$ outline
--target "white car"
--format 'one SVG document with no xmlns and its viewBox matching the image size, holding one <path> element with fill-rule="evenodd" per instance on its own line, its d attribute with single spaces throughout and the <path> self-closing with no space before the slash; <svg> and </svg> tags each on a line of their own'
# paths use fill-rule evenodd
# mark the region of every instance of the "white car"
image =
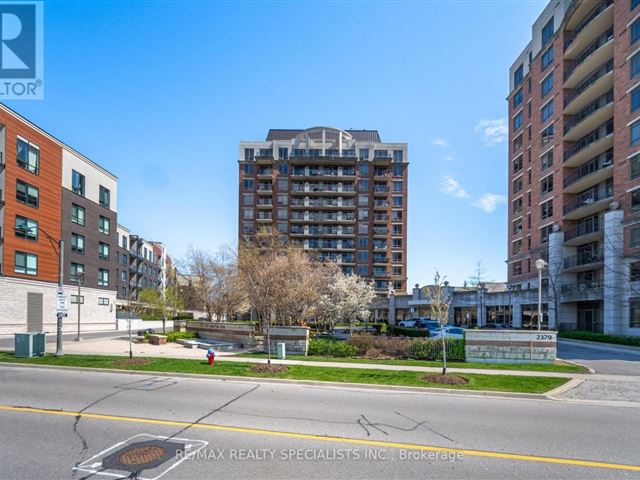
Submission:
<svg viewBox="0 0 640 480">
<path fill-rule="evenodd" d="M 399 326 L 402 327 L 413 328 L 420 319 L 421 318 L 412 318 L 410 319 L 401 321 L 400 323 L 399 321 Z"/>
<path fill-rule="evenodd" d="M 464 329 L 459 327 L 451 326 L 446 326 L 435 330 L 430 330 L 430 338 L 441 339 L 444 332 L 445 338 L 464 339 Z"/>
</svg>

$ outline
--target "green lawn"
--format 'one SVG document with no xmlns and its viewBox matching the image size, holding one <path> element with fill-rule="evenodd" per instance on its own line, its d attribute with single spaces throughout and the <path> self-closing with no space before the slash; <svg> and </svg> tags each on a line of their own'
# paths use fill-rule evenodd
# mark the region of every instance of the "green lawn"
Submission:
<svg viewBox="0 0 640 480">
<path fill-rule="evenodd" d="M 559 362 L 550 365 L 544 364 L 512 364 L 482 363 L 448 362 L 448 366 L 452 368 L 487 369 L 551 372 L 568 373 L 589 373 L 585 368 L 575 365 Z M 292 355 L 286 358 L 292 360 L 308 361 L 331 362 L 356 363 L 412 366 L 433 367 L 441 367 L 443 362 L 406 359 L 374 359 L 347 357 L 310 356 Z M 257 353 L 246 353 L 237 355 L 238 357 L 255 358 L 268 358 L 265 353 L 259 352 Z"/>
<path fill-rule="evenodd" d="M 66 355 L 62 357 L 50 356 L 31 358 L 16 358 L 12 353 L 0 352 L 0 362 L 100 368 L 110 368 L 141 371 L 235 376 L 248 377 L 268 377 L 273 375 L 260 375 L 250 371 L 253 363 L 217 362 L 213 368 L 205 361 L 182 359 L 148 358 L 149 363 L 145 365 L 122 366 L 117 363 L 122 357 L 78 355 Z M 275 376 L 283 379 L 325 381 L 388 385 L 430 387 L 443 387 L 443 385 L 427 382 L 420 379 L 425 373 L 419 372 L 372 370 L 291 365 L 289 372 Z M 481 390 L 528 393 L 543 393 L 563 384 L 569 380 L 565 378 L 471 374 L 461 374 L 460 376 L 469 380 L 468 384 L 460 386 L 449 385 L 445 388 L 460 388 L 469 390 Z"/>
</svg>

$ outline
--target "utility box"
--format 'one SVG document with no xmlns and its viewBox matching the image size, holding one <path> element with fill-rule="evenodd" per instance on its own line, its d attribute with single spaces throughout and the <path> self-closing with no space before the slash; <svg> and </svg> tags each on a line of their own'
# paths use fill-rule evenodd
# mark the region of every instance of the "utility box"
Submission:
<svg viewBox="0 0 640 480">
<path fill-rule="evenodd" d="M 286 358 L 286 345 L 284 342 L 281 342 L 277 343 L 277 353 L 278 359 L 283 360 Z"/>
<path fill-rule="evenodd" d="M 25 333 L 16 333 L 14 339 L 14 349 L 16 357 L 24 358 L 28 357 L 41 356 L 45 355 L 46 345 L 45 333 L 39 332 L 29 332 Z"/>
</svg>

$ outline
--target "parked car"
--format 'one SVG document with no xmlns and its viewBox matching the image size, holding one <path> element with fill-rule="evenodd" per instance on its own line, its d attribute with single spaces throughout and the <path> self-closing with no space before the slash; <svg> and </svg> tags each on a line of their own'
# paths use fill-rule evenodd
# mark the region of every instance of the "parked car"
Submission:
<svg viewBox="0 0 640 480">
<path fill-rule="evenodd" d="M 495 329 L 497 330 L 506 329 L 509 327 L 503 324 L 492 323 L 488 323 L 480 327 L 482 329 Z"/>
<path fill-rule="evenodd" d="M 151 328 L 147 328 L 147 329 L 137 331 L 137 335 L 139 336 L 143 336 L 146 334 L 155 334 L 155 330 Z"/>
<path fill-rule="evenodd" d="M 464 329 L 459 327 L 451 326 L 445 326 L 436 330 L 430 330 L 430 338 L 434 338 L 438 339 L 442 338 L 443 333 L 446 338 L 451 338 L 460 339 L 464 338 Z"/>
<path fill-rule="evenodd" d="M 400 327 L 410 328 L 414 328 L 415 327 L 417 322 L 421 320 L 418 318 L 412 318 L 410 319 L 401 321 L 399 324 Z"/>
<path fill-rule="evenodd" d="M 438 321 L 429 319 L 420 319 L 422 320 L 418 320 L 414 326 L 414 328 L 426 329 L 430 331 L 434 330 L 439 328 L 439 324 Z"/>
</svg>

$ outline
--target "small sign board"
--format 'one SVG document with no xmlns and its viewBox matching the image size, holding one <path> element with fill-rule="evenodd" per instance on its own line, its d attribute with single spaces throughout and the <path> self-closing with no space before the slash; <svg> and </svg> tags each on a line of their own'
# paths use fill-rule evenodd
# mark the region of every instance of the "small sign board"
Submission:
<svg viewBox="0 0 640 480">
<path fill-rule="evenodd" d="M 57 313 L 62 314 L 63 314 L 67 313 L 68 309 L 68 298 L 62 293 L 58 293 L 56 297 L 56 309 Z"/>
</svg>

